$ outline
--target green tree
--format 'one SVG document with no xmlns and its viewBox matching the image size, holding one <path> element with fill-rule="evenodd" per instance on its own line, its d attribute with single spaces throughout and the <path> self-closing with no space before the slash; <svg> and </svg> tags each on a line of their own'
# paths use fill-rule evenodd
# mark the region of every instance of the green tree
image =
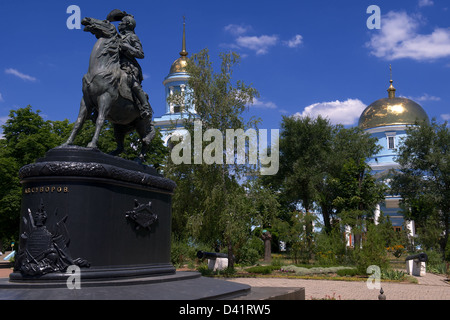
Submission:
<svg viewBox="0 0 450 320">
<path fill-rule="evenodd" d="M 31 106 L 10 111 L 8 121 L 2 126 L 3 132 L 3 137 L 0 142 L 0 242 L 13 239 L 18 239 L 19 233 L 20 211 L 22 189 L 20 183 L 18 175 L 19 169 L 25 165 L 33 162 L 38 158 L 44 156 L 48 150 L 59 145 L 64 139 L 65 126 L 68 122 L 59 122 L 45 121 L 40 115 L 40 111 L 33 112 Z"/>
<path fill-rule="evenodd" d="M 185 126 L 189 133 L 184 139 L 173 147 L 171 155 L 183 156 L 184 161 L 176 164 L 171 156 L 166 172 L 177 184 L 173 202 L 173 231 L 177 234 L 177 238 L 187 238 L 192 237 L 197 241 L 210 244 L 221 243 L 227 248 L 230 268 L 234 266 L 234 250 L 247 241 L 246 237 L 250 236 L 252 225 L 257 218 L 258 212 L 253 205 L 248 191 L 242 184 L 247 174 L 251 174 L 253 168 L 247 164 L 227 163 L 224 149 L 226 145 L 225 136 L 227 129 L 241 129 L 245 131 L 250 128 L 256 129 L 257 119 L 244 120 L 243 112 L 258 94 L 257 90 L 241 81 L 232 82 L 233 71 L 240 59 L 236 53 L 220 54 L 220 70 L 215 72 L 207 49 L 205 49 L 191 56 L 187 65 L 187 71 L 190 76 L 188 82 L 189 89 L 183 99 L 189 104 L 195 106 L 196 114 L 190 114 Z M 193 143 L 189 145 L 191 138 L 200 133 L 202 138 L 208 129 L 215 129 L 217 134 L 209 141 L 203 141 L 200 152 L 203 158 L 202 163 L 195 163 L 195 156 L 199 154 Z M 201 124 L 201 131 L 195 131 L 194 119 Z M 181 98 L 176 95 L 171 98 L 176 100 Z"/>
<path fill-rule="evenodd" d="M 440 227 L 440 232 L 435 233 L 442 254 L 444 254 L 449 235 L 450 214 L 450 132 L 447 123 L 439 124 L 433 119 L 431 123 L 423 122 L 407 128 L 407 135 L 400 145 L 397 160 L 400 165 L 400 169 L 394 173 L 391 185 L 392 193 L 402 197 L 405 218 L 414 220 L 420 234 L 420 230 L 432 225 Z M 432 223 L 433 218 L 437 223 Z"/>
<path fill-rule="evenodd" d="M 321 209 L 326 232 L 329 233 L 331 229 L 331 222 L 336 216 L 337 211 L 335 199 L 339 197 L 349 197 L 349 192 L 355 195 L 359 192 L 357 189 L 349 190 L 339 185 L 339 182 L 348 179 L 348 174 L 360 180 L 367 178 L 370 173 L 369 168 L 363 165 L 366 160 L 375 154 L 378 153 L 381 147 L 377 143 L 377 139 L 372 137 L 367 133 L 358 127 L 350 128 L 345 128 L 341 125 L 336 125 L 332 133 L 332 138 L 330 156 L 325 159 L 326 169 L 327 174 L 319 186 L 319 194 L 318 204 Z M 358 166 L 353 166 L 353 172 L 349 172 L 350 168 L 350 162 L 356 164 L 362 164 Z M 379 192 L 377 197 L 380 197 Z"/>
<path fill-rule="evenodd" d="M 321 212 L 326 233 L 330 233 L 332 229 L 332 221 L 336 214 L 350 208 L 350 197 L 354 203 L 358 199 L 359 212 L 354 218 L 360 218 L 362 224 L 362 218 L 369 213 L 374 206 L 374 202 L 382 198 L 382 189 L 370 174 L 368 166 L 364 164 L 366 159 L 378 152 L 380 148 L 377 144 L 377 140 L 358 128 L 345 129 L 342 125 L 331 125 L 328 120 L 319 117 L 315 119 L 307 117 L 283 117 L 280 145 L 280 170 L 276 176 L 270 176 L 263 179 L 266 186 L 279 193 L 280 202 L 287 213 L 285 220 L 290 222 L 289 212 L 294 212 L 299 204 L 306 212 L 310 212 L 314 206 L 319 207 Z M 372 199 L 372 191 L 376 192 Z M 357 211 L 352 211 L 355 215 Z"/>
<path fill-rule="evenodd" d="M 280 164 L 279 173 L 275 176 L 271 176 L 267 178 L 277 188 L 282 192 L 284 203 L 295 209 L 299 203 L 306 212 L 310 212 L 314 204 L 318 197 L 318 187 L 322 182 L 326 175 L 326 159 L 329 157 L 331 149 L 332 127 L 328 120 L 321 117 L 314 119 L 308 117 L 284 117 L 281 125 L 280 148 Z"/>
<path fill-rule="evenodd" d="M 330 154 L 333 131 L 333 127 L 328 120 L 320 117 L 314 119 L 308 116 L 305 117 L 283 117 L 280 136 L 279 147 L 280 157 L 279 170 L 276 175 L 262 177 L 263 184 L 275 194 L 281 206 L 281 214 L 277 217 L 285 222 L 273 224 L 279 228 L 278 233 L 283 237 L 297 257 L 301 252 L 303 260 L 309 258 L 312 253 L 312 222 L 315 218 L 313 212 L 319 199 L 322 185 L 327 173 L 327 158 Z M 291 232 L 303 232 L 303 226 L 307 233 L 295 235 Z M 290 230 L 286 231 L 287 225 Z M 311 223 L 307 226 L 303 224 Z"/>
<path fill-rule="evenodd" d="M 339 178 L 334 179 L 335 186 L 340 189 L 339 194 L 333 201 L 337 214 L 344 224 L 350 226 L 355 237 L 355 247 L 360 247 L 362 234 L 367 228 L 369 224 L 373 224 L 374 210 L 376 209 L 376 205 L 384 199 L 384 194 L 386 190 L 384 185 L 377 182 L 375 178 L 370 174 L 370 168 L 362 158 L 357 164 L 354 159 L 350 158 L 344 164 Z"/>
<path fill-rule="evenodd" d="M 45 121 L 40 115 L 40 109 L 33 113 L 31 105 L 26 107 L 10 111 L 9 118 L 3 126 L 3 137 L 5 141 L 2 155 L 11 157 L 15 159 L 20 167 L 33 162 L 38 158 L 44 156 L 48 150 L 59 145 L 64 137 L 59 135 L 61 132 L 62 126 L 61 122 L 54 125 L 50 120 Z M 58 133 L 53 130 L 54 127 L 58 129 Z"/>
</svg>

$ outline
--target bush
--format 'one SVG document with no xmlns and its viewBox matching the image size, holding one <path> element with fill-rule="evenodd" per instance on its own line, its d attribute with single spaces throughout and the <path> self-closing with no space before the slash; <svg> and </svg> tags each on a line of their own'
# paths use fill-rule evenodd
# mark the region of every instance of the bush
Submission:
<svg viewBox="0 0 450 320">
<path fill-rule="evenodd" d="M 188 262 L 196 259 L 197 248 L 191 245 L 187 241 L 177 240 L 172 237 L 171 246 L 171 262 L 175 267 L 179 267 L 183 265 Z M 200 250 L 205 250 L 204 248 Z"/>
<path fill-rule="evenodd" d="M 385 270 L 382 270 L 381 273 L 381 279 L 390 280 L 402 280 L 405 278 L 406 274 L 405 272 L 398 270 L 389 269 Z"/>
<path fill-rule="evenodd" d="M 277 266 L 254 266 L 256 267 L 251 267 L 246 269 L 247 272 L 252 273 L 264 274 L 268 274 L 272 273 L 273 270 L 276 270 L 281 269 Z"/>
<path fill-rule="evenodd" d="M 357 269 L 355 268 L 351 268 L 349 269 L 343 269 L 337 270 L 337 274 L 340 276 L 355 276 L 359 274 Z"/>
<path fill-rule="evenodd" d="M 385 240 L 376 225 L 369 225 L 365 240 L 362 249 L 355 248 L 353 252 L 355 254 L 355 258 L 358 271 L 361 274 L 365 273 L 367 269 L 370 265 L 376 265 L 382 269 L 386 269 L 389 267 L 389 263 L 386 250 L 384 244 Z"/>
<path fill-rule="evenodd" d="M 399 257 L 407 251 L 403 245 L 392 245 L 394 246 L 387 247 L 387 251 L 393 254 L 396 258 L 401 258 Z"/>
<path fill-rule="evenodd" d="M 354 269 L 350 267 L 337 266 L 339 267 L 317 267 L 307 268 L 290 265 L 288 266 L 282 266 L 281 271 L 289 272 L 293 272 L 297 275 L 306 275 L 319 274 L 336 273 L 340 270 L 350 269 Z"/>
<path fill-rule="evenodd" d="M 448 239 L 445 250 L 445 261 L 450 262 L 450 237 L 448 237 Z"/>
<path fill-rule="evenodd" d="M 214 271 L 209 269 L 208 266 L 209 265 L 203 264 L 197 267 L 197 271 L 203 276 L 212 276 L 214 273 Z"/>
<path fill-rule="evenodd" d="M 264 245 L 261 239 L 254 236 L 251 236 L 244 245 L 236 250 L 236 263 L 239 263 L 241 265 L 254 265 L 261 257 L 264 253 Z"/>
<path fill-rule="evenodd" d="M 441 274 L 445 274 L 446 272 L 446 265 L 442 258 L 442 254 L 437 250 L 426 250 L 425 253 L 427 254 L 428 258 L 428 262 L 426 263 L 427 271 L 433 273 Z"/>
<path fill-rule="evenodd" d="M 344 262 L 346 254 L 346 247 L 345 238 L 339 228 L 335 227 L 328 235 L 324 232 L 318 234 L 315 240 L 315 258 L 319 264 L 324 265 L 336 265 L 341 264 Z"/>
</svg>

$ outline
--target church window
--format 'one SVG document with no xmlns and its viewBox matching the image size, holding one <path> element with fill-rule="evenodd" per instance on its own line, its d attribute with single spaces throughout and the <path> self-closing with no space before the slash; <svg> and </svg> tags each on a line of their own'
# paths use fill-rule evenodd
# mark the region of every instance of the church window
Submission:
<svg viewBox="0 0 450 320">
<path fill-rule="evenodd" d="M 387 148 L 390 150 L 395 149 L 396 147 L 395 139 L 396 133 L 394 132 L 386 132 L 387 142 Z"/>
<path fill-rule="evenodd" d="M 388 149 L 395 149 L 395 137 L 391 136 L 389 136 L 388 139 Z"/>
</svg>

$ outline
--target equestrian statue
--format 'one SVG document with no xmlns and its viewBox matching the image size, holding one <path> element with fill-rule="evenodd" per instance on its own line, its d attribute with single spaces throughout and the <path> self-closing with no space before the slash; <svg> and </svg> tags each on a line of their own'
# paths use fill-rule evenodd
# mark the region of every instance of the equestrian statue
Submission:
<svg viewBox="0 0 450 320">
<path fill-rule="evenodd" d="M 155 135 L 155 131 L 152 121 L 153 112 L 148 100 L 148 96 L 141 87 L 143 79 L 142 69 L 136 59 L 144 59 L 144 54 L 141 43 L 135 32 L 136 22 L 133 16 L 123 11 L 115 9 L 108 15 L 106 20 L 100 20 L 92 18 L 84 18 L 80 23 L 85 26 L 84 31 L 92 33 L 98 39 L 91 53 L 88 72 L 84 75 L 82 89 L 83 95 L 80 105 L 79 114 L 69 138 L 62 146 L 71 145 L 87 119 L 91 119 L 96 125 L 94 135 L 87 148 L 97 148 L 97 144 L 101 130 L 106 120 L 110 121 L 113 125 L 117 148 L 110 154 L 119 155 L 124 149 L 124 139 L 126 134 L 136 130 L 140 137 L 142 145 L 138 161 L 143 161 L 148 150 L 151 142 Z M 119 33 L 111 22 L 120 21 L 118 25 Z"/>
</svg>

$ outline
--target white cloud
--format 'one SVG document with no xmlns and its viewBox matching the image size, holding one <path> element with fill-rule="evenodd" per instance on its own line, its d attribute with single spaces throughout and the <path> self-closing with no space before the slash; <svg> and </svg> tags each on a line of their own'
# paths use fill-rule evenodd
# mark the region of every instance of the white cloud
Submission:
<svg viewBox="0 0 450 320">
<path fill-rule="evenodd" d="M 429 34 L 419 34 L 418 29 L 422 20 L 420 16 L 410 16 L 404 12 L 395 12 L 391 11 L 381 17 L 381 27 L 380 31 L 374 34 L 366 45 L 370 49 L 372 54 L 380 58 L 391 60 L 406 58 L 417 60 L 431 60 L 446 57 L 450 57 L 450 28 L 436 28 Z"/>
<path fill-rule="evenodd" d="M 446 121 L 449 121 L 450 119 L 450 114 L 441 114 L 441 118 Z"/>
<path fill-rule="evenodd" d="M 21 79 L 26 81 L 30 81 L 33 82 L 38 80 L 36 78 L 26 74 L 22 73 L 21 72 L 17 70 L 12 68 L 7 68 L 9 69 L 5 69 L 5 73 L 8 74 L 10 74 L 20 78 Z"/>
<path fill-rule="evenodd" d="M 409 96 L 405 98 L 407 98 L 416 101 L 421 101 L 419 102 L 428 101 L 439 101 L 442 99 L 439 97 L 433 96 L 426 93 L 425 92 L 422 96 L 416 97 L 411 97 Z"/>
<path fill-rule="evenodd" d="M 339 101 L 339 100 L 328 102 L 322 102 L 313 104 L 309 106 L 305 107 L 303 112 L 294 114 L 294 117 L 302 117 L 309 116 L 314 118 L 320 115 L 324 118 L 328 118 L 332 124 L 352 125 L 356 123 L 366 106 L 363 102 L 358 99 L 348 99 L 345 101 Z"/>
<path fill-rule="evenodd" d="M 226 31 L 229 32 L 234 35 L 240 35 L 244 34 L 250 30 L 253 29 L 249 26 L 232 24 L 230 24 L 224 27 L 225 32 Z"/>
<path fill-rule="evenodd" d="M 0 102 L 3 102 L 4 100 L 2 95 L 0 92 Z"/>
<path fill-rule="evenodd" d="M 303 41 L 303 37 L 301 35 L 297 34 L 291 40 L 285 41 L 285 43 L 288 47 L 293 48 L 298 47 Z"/>
<path fill-rule="evenodd" d="M 249 49 L 255 51 L 258 55 L 267 53 L 269 48 L 277 44 L 278 40 L 278 37 L 274 35 L 273 36 L 264 35 L 260 36 L 241 36 L 236 39 L 237 46 Z"/>
<path fill-rule="evenodd" d="M 269 35 L 253 36 L 247 35 L 249 31 L 254 30 L 251 26 L 243 24 L 238 25 L 236 24 L 230 24 L 226 26 L 225 25 L 224 30 L 229 33 L 236 37 L 235 39 L 235 43 L 227 44 L 221 44 L 224 46 L 235 49 L 248 49 L 254 51 L 258 55 L 262 55 L 268 53 L 270 47 L 276 46 L 279 42 L 279 37 L 276 35 Z M 297 47 L 303 42 L 303 38 L 300 34 L 296 34 L 292 39 L 286 41 L 282 41 L 283 44 L 291 48 Z"/>
<path fill-rule="evenodd" d="M 432 6 L 434 5 L 434 2 L 431 0 L 419 0 L 418 3 L 419 7 Z"/>
<path fill-rule="evenodd" d="M 266 101 L 262 101 L 254 97 L 252 106 L 259 108 L 276 109 L 278 108 L 276 104 L 270 101 L 264 102 Z"/>
</svg>

